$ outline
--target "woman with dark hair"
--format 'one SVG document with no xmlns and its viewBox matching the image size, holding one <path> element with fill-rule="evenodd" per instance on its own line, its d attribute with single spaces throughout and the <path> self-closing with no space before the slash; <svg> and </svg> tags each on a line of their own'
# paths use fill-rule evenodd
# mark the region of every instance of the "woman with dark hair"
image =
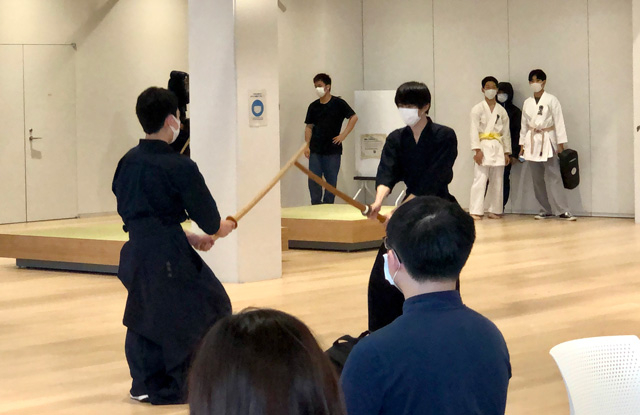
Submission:
<svg viewBox="0 0 640 415">
<path fill-rule="evenodd" d="M 292 316 L 280 311 L 268 309 L 254 309 L 221 319 L 206 335 L 193 363 L 189 380 L 189 402 L 191 415 L 346 415 L 334 368 L 304 323 Z"/>
<path fill-rule="evenodd" d="M 384 145 L 376 177 L 376 197 L 368 218 L 375 218 L 381 207 L 384 200 L 391 192 L 396 184 L 401 181 L 407 185 L 406 196 L 403 203 L 418 196 L 436 196 L 452 202 L 457 200 L 449 193 L 448 184 L 453 180 L 453 166 L 457 156 L 457 138 L 453 129 L 434 123 L 428 115 L 431 105 L 431 95 L 427 86 L 420 82 L 406 82 L 396 90 L 395 103 L 406 126 L 390 133 Z M 369 330 L 372 332 L 386 326 L 402 314 L 404 295 L 385 278 L 384 256 L 387 251 L 382 243 L 372 269 L 368 289 Z"/>
</svg>

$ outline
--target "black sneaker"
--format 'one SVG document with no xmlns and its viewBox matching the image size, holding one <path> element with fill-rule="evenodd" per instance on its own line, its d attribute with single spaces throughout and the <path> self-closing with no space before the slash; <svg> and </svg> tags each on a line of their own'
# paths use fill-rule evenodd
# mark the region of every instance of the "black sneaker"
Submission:
<svg viewBox="0 0 640 415">
<path fill-rule="evenodd" d="M 542 211 L 537 215 L 533 217 L 535 218 L 533 219 L 540 220 L 549 219 L 554 217 L 554 215 L 553 214 Z"/>
<path fill-rule="evenodd" d="M 570 221 L 575 221 L 578 219 L 570 213 L 568 212 L 566 212 L 558 216 L 558 218 L 563 220 Z"/>
<path fill-rule="evenodd" d="M 139 395 L 135 396 L 134 395 L 130 393 L 130 398 L 139 402 L 147 403 L 150 402 L 148 394 Z"/>
</svg>

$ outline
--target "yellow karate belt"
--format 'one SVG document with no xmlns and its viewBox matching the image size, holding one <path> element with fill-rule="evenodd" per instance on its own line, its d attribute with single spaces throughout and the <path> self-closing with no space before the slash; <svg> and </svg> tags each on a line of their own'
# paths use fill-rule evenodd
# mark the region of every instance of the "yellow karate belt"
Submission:
<svg viewBox="0 0 640 415">
<path fill-rule="evenodd" d="M 481 133 L 479 134 L 479 138 L 481 141 L 484 140 L 501 140 L 502 136 L 498 133 L 493 132 L 491 133 Z"/>
</svg>

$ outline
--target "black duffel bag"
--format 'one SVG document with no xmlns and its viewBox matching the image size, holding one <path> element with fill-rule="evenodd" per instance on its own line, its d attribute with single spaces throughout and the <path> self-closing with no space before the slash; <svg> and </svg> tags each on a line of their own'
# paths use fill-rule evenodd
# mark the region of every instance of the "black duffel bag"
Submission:
<svg viewBox="0 0 640 415">
<path fill-rule="evenodd" d="M 369 331 L 365 331 L 356 338 L 349 335 L 345 335 L 337 339 L 329 349 L 324 352 L 326 354 L 334 365 L 338 374 L 341 374 L 347 359 L 353 348 L 361 339 L 369 335 Z"/>
<path fill-rule="evenodd" d="M 558 154 L 561 174 L 564 187 L 567 189 L 574 189 L 580 184 L 579 165 L 578 155 L 577 151 L 570 149 L 566 149 Z"/>
</svg>

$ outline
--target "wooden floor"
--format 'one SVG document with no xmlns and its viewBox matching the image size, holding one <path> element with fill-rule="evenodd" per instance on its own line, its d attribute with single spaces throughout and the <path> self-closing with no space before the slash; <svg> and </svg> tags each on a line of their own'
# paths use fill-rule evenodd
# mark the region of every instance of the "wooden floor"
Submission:
<svg viewBox="0 0 640 415">
<path fill-rule="evenodd" d="M 582 337 L 621 334 L 640 334 L 640 228 L 630 220 L 582 218 L 576 223 L 554 221 L 538 222 L 529 217 L 511 216 L 502 221 L 485 221 L 478 223 L 476 245 L 462 276 L 462 292 L 465 303 L 493 320 L 503 332 L 510 350 L 513 369 L 507 408 L 508 415 L 528 414 L 567 415 L 569 411 L 563 382 L 548 350 L 559 342 Z M 129 376 L 123 352 L 124 331 L 121 322 L 126 293 L 117 279 L 107 276 L 23 270 L 16 269 L 12 260 L 0 259 L 0 414 L 188 414 L 185 406 L 157 407 L 131 402 L 128 398 Z M 251 306 L 280 308 L 297 316 L 307 323 L 325 346 L 343 333 L 357 334 L 366 328 L 366 285 L 375 252 L 334 253 L 291 250 L 283 254 L 284 277 L 280 280 L 240 285 L 226 285 L 236 311 Z M 0 229 L 14 229 L 25 225 L 9 225 Z"/>
</svg>

